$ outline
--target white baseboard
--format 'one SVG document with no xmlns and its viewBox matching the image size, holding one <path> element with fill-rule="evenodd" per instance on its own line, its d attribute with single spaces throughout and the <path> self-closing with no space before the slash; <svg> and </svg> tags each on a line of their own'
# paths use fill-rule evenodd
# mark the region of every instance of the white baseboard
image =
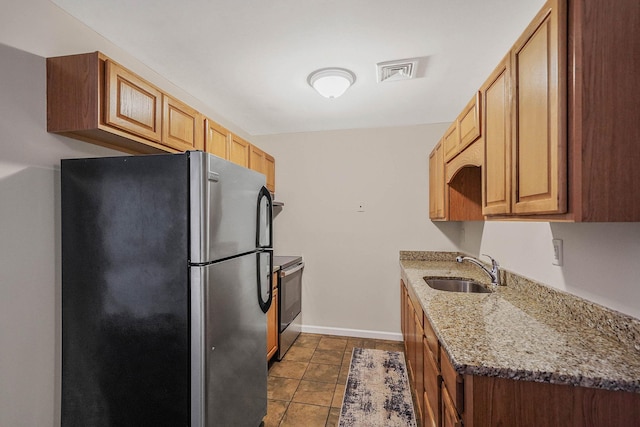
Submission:
<svg viewBox="0 0 640 427">
<path fill-rule="evenodd" d="M 363 338 L 379 339 L 395 341 L 402 341 L 402 334 L 398 333 L 353 329 L 331 327 L 326 327 L 307 325 L 302 325 L 301 332 L 330 335 Z"/>
</svg>

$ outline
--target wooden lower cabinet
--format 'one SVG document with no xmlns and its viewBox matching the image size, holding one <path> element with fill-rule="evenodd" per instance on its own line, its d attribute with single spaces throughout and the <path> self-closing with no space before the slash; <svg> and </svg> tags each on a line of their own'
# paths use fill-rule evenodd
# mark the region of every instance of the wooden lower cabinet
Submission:
<svg viewBox="0 0 640 427">
<path fill-rule="evenodd" d="M 413 392 L 416 397 L 418 405 L 414 408 L 418 419 L 422 418 L 424 407 L 422 401 L 422 397 L 424 393 L 424 383 L 423 341 L 424 334 L 422 325 L 423 319 L 423 313 L 415 296 L 412 298 L 403 282 L 401 280 L 401 299 L 402 303 L 401 312 L 403 335 L 405 347 L 405 353 L 407 365 L 407 369 L 412 386 Z"/>
<path fill-rule="evenodd" d="M 415 338 L 415 323 L 413 320 L 414 312 L 412 304 L 410 298 L 408 298 L 406 304 L 406 315 L 408 318 L 407 322 L 406 339 L 406 352 L 407 366 L 410 378 L 415 382 Z"/>
<path fill-rule="evenodd" d="M 267 318 L 267 362 L 274 356 L 278 349 L 278 310 L 279 312 L 278 301 L 277 272 L 273 273 L 272 304 L 270 308 L 266 314 Z"/>
<path fill-rule="evenodd" d="M 462 425 L 462 421 L 458 414 L 457 410 L 454 404 L 452 399 L 449 395 L 448 390 L 443 382 L 441 390 L 442 402 L 442 427 L 459 427 Z"/>
<path fill-rule="evenodd" d="M 419 398 L 419 397 L 424 395 L 424 363 L 423 340 L 424 332 L 422 326 L 422 312 L 420 312 L 420 319 L 416 313 L 414 313 L 415 330 L 413 339 L 414 341 L 414 349 L 415 353 L 413 357 L 415 362 L 414 367 L 415 381 L 414 390 L 417 402 L 417 417 L 422 420 L 424 416 L 424 400 Z"/>
<path fill-rule="evenodd" d="M 573 427 L 586 426 L 636 426 L 640 417 L 640 393 L 633 393 L 528 381 L 522 381 L 500 378 L 465 375 L 465 412 L 463 420 L 465 426 L 517 425 L 526 427 L 551 426 Z"/>
<path fill-rule="evenodd" d="M 530 427 L 583 427 L 636 426 L 640 417 L 640 393 L 607 390 L 567 385 L 535 382 L 457 373 L 444 348 L 438 340 L 428 318 L 414 292 L 401 281 L 401 319 L 411 386 L 419 403 L 415 409 L 417 418 L 422 421 L 421 425 L 427 427 L 478 427 L 507 426 Z M 422 361 L 422 369 L 417 367 L 418 360 Z M 418 320 L 422 314 L 422 321 Z"/>
<path fill-rule="evenodd" d="M 426 336 L 423 339 L 424 368 L 423 369 L 424 393 L 423 404 L 423 425 L 426 427 L 436 427 L 440 426 L 441 411 L 440 404 L 441 399 L 440 394 L 440 387 L 441 379 L 438 366 L 433 354 L 430 349 Z M 427 326 L 427 322 L 425 322 L 425 333 Z"/>
</svg>

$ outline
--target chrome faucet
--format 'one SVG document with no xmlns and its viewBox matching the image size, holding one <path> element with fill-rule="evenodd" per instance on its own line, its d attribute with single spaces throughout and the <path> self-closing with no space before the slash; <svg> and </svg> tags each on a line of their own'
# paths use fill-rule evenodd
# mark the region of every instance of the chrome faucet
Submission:
<svg viewBox="0 0 640 427">
<path fill-rule="evenodd" d="M 490 256 L 485 254 L 481 255 L 487 256 L 491 260 L 492 266 L 491 270 L 487 269 L 482 262 L 472 257 L 463 256 L 459 256 L 455 259 L 458 263 L 462 263 L 464 261 L 468 261 L 478 266 L 490 276 L 492 285 L 501 285 L 500 280 L 500 274 L 499 265 L 497 261 Z"/>
</svg>

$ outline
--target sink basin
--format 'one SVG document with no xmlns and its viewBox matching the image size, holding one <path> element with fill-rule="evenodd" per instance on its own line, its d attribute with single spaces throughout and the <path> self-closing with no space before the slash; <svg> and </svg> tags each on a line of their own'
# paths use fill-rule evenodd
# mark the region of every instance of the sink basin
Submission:
<svg viewBox="0 0 640 427">
<path fill-rule="evenodd" d="M 453 292 L 476 293 L 491 293 L 492 291 L 483 285 L 468 279 L 456 278 L 440 278 L 427 276 L 423 278 L 430 287 L 437 290 Z"/>
</svg>

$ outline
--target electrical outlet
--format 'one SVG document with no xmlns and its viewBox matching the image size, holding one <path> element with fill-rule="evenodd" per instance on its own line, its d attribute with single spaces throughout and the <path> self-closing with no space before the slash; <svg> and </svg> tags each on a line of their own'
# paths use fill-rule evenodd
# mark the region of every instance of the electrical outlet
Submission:
<svg viewBox="0 0 640 427">
<path fill-rule="evenodd" d="M 358 201 L 360 202 L 356 202 L 356 212 L 365 212 L 365 203 L 362 201 Z"/>
<path fill-rule="evenodd" d="M 554 251 L 552 264 L 554 265 L 561 266 L 563 265 L 563 240 L 561 239 L 552 239 L 553 247 Z"/>
</svg>

